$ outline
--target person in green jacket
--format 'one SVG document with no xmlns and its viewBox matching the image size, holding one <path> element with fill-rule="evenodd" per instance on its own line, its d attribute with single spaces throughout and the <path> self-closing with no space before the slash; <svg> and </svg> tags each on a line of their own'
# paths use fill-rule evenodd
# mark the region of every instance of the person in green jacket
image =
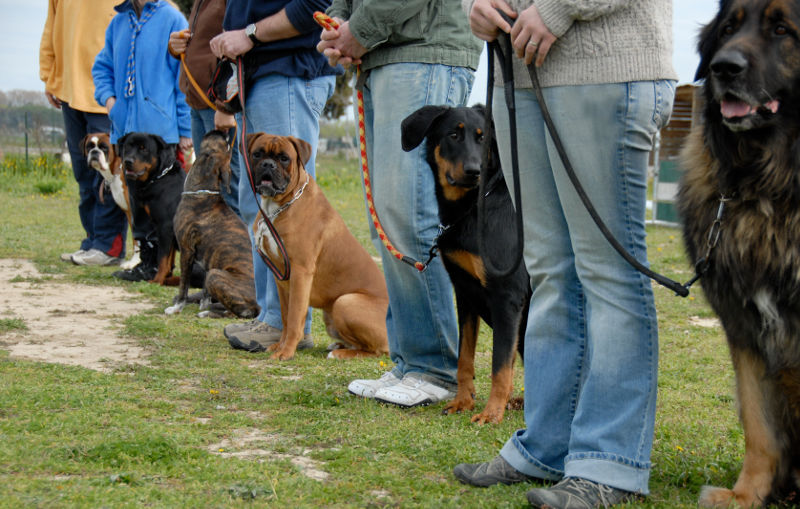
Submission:
<svg viewBox="0 0 800 509">
<path fill-rule="evenodd" d="M 324 30 L 318 50 L 327 56 L 331 65 L 360 64 L 361 72 L 357 86 L 363 93 L 367 153 L 375 208 L 385 233 L 400 252 L 417 260 L 425 260 L 438 232 L 439 220 L 432 173 L 426 161 L 423 147 L 405 153 L 401 147 L 401 121 L 424 105 L 464 106 L 469 98 L 482 43 L 470 33 L 467 16 L 461 11 L 459 0 L 365 2 L 357 0 L 334 0 L 326 13 L 340 23 L 338 30 Z M 404 407 L 436 403 L 455 396 L 458 349 L 458 331 L 451 283 L 441 260 L 437 257 L 423 273 L 392 256 L 380 243 L 373 229 L 373 241 L 381 254 L 390 300 L 387 325 L 390 355 L 396 366 L 377 380 L 355 380 L 347 387 L 351 393 Z"/>
</svg>

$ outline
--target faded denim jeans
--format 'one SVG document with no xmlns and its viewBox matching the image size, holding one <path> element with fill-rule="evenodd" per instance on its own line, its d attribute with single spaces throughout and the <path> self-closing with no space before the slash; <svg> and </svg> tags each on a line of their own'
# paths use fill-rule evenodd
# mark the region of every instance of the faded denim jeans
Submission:
<svg viewBox="0 0 800 509">
<path fill-rule="evenodd" d="M 631 267 L 607 242 L 587 212 L 567 176 L 544 124 L 533 90 L 517 90 L 516 95 L 521 191 L 525 241 L 524 257 L 533 290 L 525 339 L 525 428 L 514 433 L 499 454 L 519 471 L 544 479 L 578 477 L 647 495 L 656 406 L 658 354 L 658 331 L 651 281 Z M 646 263 L 645 220 L 648 157 L 655 134 L 668 120 L 674 95 L 674 81 L 552 87 L 544 90 L 545 99 L 573 167 L 599 214 L 620 243 L 641 262 Z M 508 118 L 502 90 L 496 91 L 494 106 L 501 160 L 508 185 L 512 186 Z"/>
<path fill-rule="evenodd" d="M 273 74 L 258 79 L 249 89 L 245 98 L 247 126 L 247 133 L 264 132 L 281 136 L 293 136 L 307 141 L 312 147 L 312 156 L 305 168 L 315 178 L 315 163 L 319 134 L 319 117 L 329 97 L 333 94 L 335 86 L 335 76 L 325 76 L 310 80 Z M 253 254 L 256 296 L 261 312 L 256 319 L 282 331 L 282 323 L 278 293 L 273 275 L 253 246 Z M 258 203 L 253 190 L 244 160 L 240 158 L 239 209 L 242 217 L 249 230 L 252 245 L 253 241 L 252 225 L 258 213 Z M 309 308 L 304 333 L 310 333 L 311 313 Z M 237 117 L 238 128 L 237 141 L 240 137 L 242 119 L 240 113 Z"/>
<path fill-rule="evenodd" d="M 438 233 L 439 219 L 432 172 L 425 158 L 425 144 L 408 153 L 401 149 L 401 123 L 409 114 L 426 105 L 442 105 L 459 106 L 466 104 L 475 77 L 468 68 L 418 63 L 398 63 L 371 69 L 366 81 L 364 93 L 367 151 L 375 207 L 384 231 L 399 251 L 419 261 L 425 261 Z M 389 295 L 388 340 L 391 359 L 395 363 L 394 374 L 401 378 L 408 373 L 418 373 L 440 385 L 450 386 L 456 383 L 458 347 L 458 333 L 452 285 L 440 257 L 436 257 L 423 273 L 392 256 L 377 238 L 370 218 L 374 244 L 381 256 Z"/>
</svg>

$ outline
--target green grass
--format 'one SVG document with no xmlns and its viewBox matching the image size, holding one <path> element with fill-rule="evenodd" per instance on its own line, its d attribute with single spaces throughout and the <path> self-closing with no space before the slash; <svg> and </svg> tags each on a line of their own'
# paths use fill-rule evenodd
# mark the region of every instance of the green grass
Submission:
<svg viewBox="0 0 800 509">
<path fill-rule="evenodd" d="M 513 431 L 524 425 L 521 411 L 508 411 L 503 424 L 478 427 L 469 422 L 470 415 L 442 416 L 442 405 L 406 411 L 353 397 L 345 388 L 356 377 L 377 377 L 389 367 L 389 358 L 336 362 L 325 359 L 327 339 L 319 313 L 315 311 L 313 329 L 318 346 L 286 362 L 269 361 L 266 355 L 230 350 L 221 332 L 228 320 L 196 319 L 194 305 L 175 317 L 162 314 L 176 290 L 142 283 L 128 284 L 111 278 L 112 268 L 77 267 L 58 261 L 58 254 L 74 249 L 81 232 L 77 212 L 77 186 L 66 174 L 59 178 L 65 189 L 59 194 L 42 194 L 30 186 L 31 175 L 5 175 L 0 194 L 0 258 L 32 259 L 43 274 L 37 284 L 57 284 L 54 275 L 73 283 L 127 287 L 152 301 L 152 310 L 126 319 L 122 333 L 149 351 L 149 365 L 125 366 L 110 375 L 82 368 L 13 359 L 2 349 L 4 333 L 24 333 L 24 318 L 0 321 L 0 507 L 501 507 L 525 507 L 526 485 L 474 489 L 455 482 L 451 472 L 455 463 L 487 460 L 494 456 Z M 733 485 L 741 462 L 744 440 L 736 418 L 731 365 L 720 329 L 698 326 L 695 319 L 714 317 L 698 287 L 684 300 L 659 287 L 655 289 L 660 331 L 659 398 L 649 498 L 630 507 L 663 508 L 694 507 L 702 484 Z M 319 183 L 359 239 L 372 253 L 356 161 L 322 156 L 318 162 Z M 648 233 L 652 267 L 682 281 L 691 275 L 677 230 L 653 226 Z M 484 326 L 478 350 L 476 384 L 479 409 L 489 397 L 490 339 Z M 301 460 L 328 474 L 323 482 L 304 475 Z M 261 455 L 243 459 L 223 455 L 258 449 Z M 245 445 L 231 444 L 231 440 L 249 434 L 254 441 Z M 521 368 L 516 377 L 517 394 L 521 391 Z"/>
</svg>

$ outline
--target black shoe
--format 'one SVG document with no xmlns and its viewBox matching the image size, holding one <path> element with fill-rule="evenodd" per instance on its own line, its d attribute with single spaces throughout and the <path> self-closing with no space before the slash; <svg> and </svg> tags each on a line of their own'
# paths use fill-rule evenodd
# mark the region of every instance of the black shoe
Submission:
<svg viewBox="0 0 800 509">
<path fill-rule="evenodd" d="M 455 466 L 453 471 L 454 475 L 460 482 L 471 485 L 481 487 L 488 487 L 499 483 L 507 485 L 522 482 L 529 482 L 533 481 L 544 482 L 540 479 L 518 471 L 509 464 L 505 459 L 498 455 L 495 458 L 488 462 L 473 464 L 459 464 Z"/>
<path fill-rule="evenodd" d="M 157 267 L 153 266 L 144 266 L 142 263 L 133 268 L 125 270 L 117 271 L 112 274 L 115 277 L 123 280 L 135 282 L 142 281 L 149 281 L 153 279 L 157 272 Z"/>
</svg>

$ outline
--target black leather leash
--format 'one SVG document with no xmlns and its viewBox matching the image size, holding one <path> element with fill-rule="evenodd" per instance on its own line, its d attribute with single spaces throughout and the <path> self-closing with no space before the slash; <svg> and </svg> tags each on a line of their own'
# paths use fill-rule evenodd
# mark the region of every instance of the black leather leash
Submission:
<svg viewBox="0 0 800 509">
<path fill-rule="evenodd" d="M 675 292 L 677 296 L 685 297 L 689 295 L 689 288 L 702 275 L 699 271 L 688 283 L 682 284 L 653 271 L 641 263 L 626 250 L 613 235 L 598 213 L 584 189 L 573 168 L 547 108 L 536 72 L 535 63 L 531 63 L 528 68 L 533 88 L 544 120 L 568 177 L 587 211 L 610 245 L 635 269 L 665 287 Z M 491 107 L 494 67 L 492 53 L 497 52 L 503 59 L 501 63 L 507 106 L 509 110 L 509 125 L 511 133 L 512 171 L 514 177 L 515 201 L 517 212 L 518 229 L 521 233 L 521 203 L 519 195 L 516 128 L 513 81 L 513 73 L 511 63 L 511 46 L 510 35 L 501 32 L 497 39 L 489 44 L 489 52 L 487 103 L 487 127 L 491 121 Z M 498 11 L 512 26 L 514 21 L 500 11 Z M 716 234 L 715 245 L 720 235 Z M 707 269 L 707 260 L 703 272 Z M 719 216 L 723 213 L 721 206 Z M 506 68 L 502 68 L 504 60 Z M 479 205 L 479 215 L 481 210 Z"/>
</svg>

